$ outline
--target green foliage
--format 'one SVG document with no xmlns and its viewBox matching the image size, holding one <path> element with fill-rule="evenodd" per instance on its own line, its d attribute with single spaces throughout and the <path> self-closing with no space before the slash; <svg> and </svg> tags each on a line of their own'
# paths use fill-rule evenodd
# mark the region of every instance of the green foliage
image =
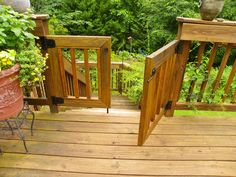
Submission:
<svg viewBox="0 0 236 177">
<path fill-rule="evenodd" d="M 31 16 L 28 14 L 21 14 L 14 11 L 14 10 L 7 6 L 0 6 L 0 50 L 9 49 L 14 49 L 18 51 L 24 48 L 27 44 L 35 39 L 35 36 L 34 36 L 29 32 L 34 29 L 35 25 L 35 23 L 31 20 Z"/>
<path fill-rule="evenodd" d="M 138 52 L 143 51 L 150 53 L 166 44 L 175 38 L 178 27 L 176 20 L 176 17 L 181 16 L 187 17 L 200 18 L 198 6 L 198 0 L 119 0 L 113 0 L 109 1 L 105 0 L 60 0 L 56 1 L 52 0 L 31 0 L 31 4 L 33 5 L 36 12 L 41 13 L 47 13 L 53 17 L 51 25 L 51 28 L 55 34 L 67 34 L 67 29 L 69 34 L 82 35 L 108 35 L 112 36 L 112 45 L 114 51 L 127 50 L 131 52 Z M 231 20 L 236 20 L 236 5 L 234 0 L 225 0 L 225 5 L 220 17 Z M 131 43 L 127 38 L 131 36 L 133 39 Z"/>
<path fill-rule="evenodd" d="M 25 86 L 30 87 L 36 85 L 39 81 L 43 81 L 45 78 L 43 74 L 46 68 L 46 62 L 47 56 L 45 57 L 43 57 L 40 50 L 37 46 L 33 45 L 31 45 L 26 48 L 27 49 L 22 50 L 18 55 L 17 53 L 16 62 L 16 63 L 20 64 L 20 70 L 19 74 L 20 84 L 21 86 Z"/>
<path fill-rule="evenodd" d="M 35 85 L 40 81 L 42 81 L 45 77 L 41 74 L 46 70 L 46 60 L 47 56 L 43 57 L 39 48 L 35 45 L 35 41 L 36 37 L 30 33 L 36 25 L 32 19 L 31 21 L 31 16 L 30 12 L 24 14 L 20 14 L 13 11 L 10 7 L 4 6 L 0 6 L 0 14 L 1 12 L 0 21 L 0 71 L 6 69 L 10 68 L 16 64 L 19 64 L 20 66 L 19 78 L 21 86 L 29 87 Z"/>
<path fill-rule="evenodd" d="M 124 70 L 123 73 L 124 78 L 123 79 L 123 83 L 128 84 L 131 86 L 127 88 L 127 95 L 129 99 L 136 103 L 139 103 L 141 98 L 143 88 L 143 84 L 144 66 L 144 62 L 133 62 L 131 66 L 130 64 L 131 70 Z"/>
<path fill-rule="evenodd" d="M 221 103 L 222 101 L 222 96 L 224 96 L 224 89 L 230 73 L 232 69 L 232 66 L 226 66 L 223 73 L 222 77 L 221 77 L 219 86 L 216 91 L 216 92 L 212 93 L 213 86 L 217 75 L 219 71 L 219 67 L 212 68 L 208 78 L 207 66 L 209 59 L 208 57 L 204 57 L 202 64 L 198 67 L 197 67 L 195 62 L 189 62 L 186 67 L 186 70 L 183 83 L 181 92 L 180 101 L 185 101 L 187 97 L 190 96 L 190 102 L 196 102 L 200 95 L 200 91 L 201 85 L 204 81 L 207 81 L 207 85 L 205 91 L 203 95 L 202 102 L 209 103 Z M 234 92 L 236 88 L 236 78 L 235 76 L 233 83 L 231 84 L 230 91 L 228 95 L 228 100 L 227 98 L 226 102 L 231 102 Z M 188 94 L 189 89 L 192 81 L 196 82 L 195 83 L 195 86 L 193 92 L 189 95 Z"/>
</svg>

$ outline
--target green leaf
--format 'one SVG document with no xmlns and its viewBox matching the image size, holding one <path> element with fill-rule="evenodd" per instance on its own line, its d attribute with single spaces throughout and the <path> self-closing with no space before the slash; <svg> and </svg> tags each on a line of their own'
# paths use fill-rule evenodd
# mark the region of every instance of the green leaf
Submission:
<svg viewBox="0 0 236 177">
<path fill-rule="evenodd" d="M 22 31 L 20 28 L 12 28 L 11 31 L 14 32 L 14 33 L 17 37 L 20 36 L 20 35 Z"/>
</svg>

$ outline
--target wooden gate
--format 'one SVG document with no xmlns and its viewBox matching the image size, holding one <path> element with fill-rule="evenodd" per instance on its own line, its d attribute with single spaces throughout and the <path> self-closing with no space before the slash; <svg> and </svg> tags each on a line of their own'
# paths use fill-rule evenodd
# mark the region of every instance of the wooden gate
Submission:
<svg viewBox="0 0 236 177">
<path fill-rule="evenodd" d="M 144 143 L 156 126 L 161 118 L 165 115 L 172 115 L 172 109 L 176 103 L 177 99 L 178 99 L 185 67 L 188 55 L 190 45 L 190 41 L 181 41 L 175 40 L 167 45 L 148 56 L 147 56 L 145 64 L 145 72 L 144 77 L 143 94 L 141 108 L 140 124 L 139 129 L 138 145 L 143 145 Z"/>
<path fill-rule="evenodd" d="M 76 36 L 63 36 L 49 35 L 41 38 L 43 49 L 47 49 L 48 57 L 49 55 L 48 64 L 49 68 L 46 74 L 46 85 L 48 92 L 52 99 L 49 99 L 49 104 L 53 113 L 58 111 L 52 107 L 58 104 L 66 106 L 93 107 L 109 108 L 111 103 L 110 88 L 111 46 L 111 37 Z M 91 68 L 88 61 L 92 61 L 96 63 L 96 67 Z"/>
</svg>

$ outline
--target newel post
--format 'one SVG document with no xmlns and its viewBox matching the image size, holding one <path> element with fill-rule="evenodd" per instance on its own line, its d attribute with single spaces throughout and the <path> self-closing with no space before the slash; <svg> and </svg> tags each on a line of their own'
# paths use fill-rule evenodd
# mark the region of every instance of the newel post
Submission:
<svg viewBox="0 0 236 177">
<path fill-rule="evenodd" d="M 36 26 L 33 32 L 32 33 L 36 36 L 37 36 L 41 39 L 42 39 L 47 35 L 49 35 L 49 30 L 48 25 L 49 15 L 45 14 L 35 14 L 37 15 L 33 15 L 33 20 L 35 21 L 36 25 Z M 46 78 L 44 83 L 45 87 L 46 94 L 47 100 L 47 104 L 49 105 L 51 113 L 56 113 L 58 112 L 58 108 L 57 105 L 53 104 L 52 95 L 53 95 L 52 93 L 54 92 L 50 86 L 51 80 L 52 82 L 52 78 L 50 62 L 48 59 L 47 64 L 48 68 L 45 73 L 45 78 Z M 45 54 L 46 54 L 46 50 L 42 50 L 42 53 Z"/>
<path fill-rule="evenodd" d="M 180 42 L 176 50 L 176 60 L 174 65 L 174 69 L 172 82 L 171 87 L 173 88 L 171 93 L 170 94 L 171 105 L 168 110 L 165 114 L 166 117 L 173 117 L 175 108 L 179 98 L 183 81 L 185 71 L 187 62 L 188 60 L 190 49 L 191 41 L 185 41 L 181 40 L 181 38 L 183 23 L 180 22 L 179 25 L 177 37 L 177 40 L 180 40 Z"/>
</svg>

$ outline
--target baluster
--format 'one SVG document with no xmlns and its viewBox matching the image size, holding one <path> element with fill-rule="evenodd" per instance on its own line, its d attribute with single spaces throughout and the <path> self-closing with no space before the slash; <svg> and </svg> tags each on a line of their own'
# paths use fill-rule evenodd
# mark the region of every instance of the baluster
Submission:
<svg viewBox="0 0 236 177">
<path fill-rule="evenodd" d="M 231 71 L 227 82 L 224 90 L 224 95 L 222 97 L 222 102 L 225 102 L 226 97 L 228 94 L 230 90 L 230 87 L 232 83 L 235 76 L 236 70 L 236 58 L 235 60 Z"/>
<path fill-rule="evenodd" d="M 217 52 L 217 50 L 219 43 L 214 43 L 211 53 L 208 64 L 207 69 L 207 76 L 205 77 L 208 77 L 204 79 L 207 79 L 203 81 L 201 85 L 199 96 L 197 101 L 200 102 L 201 102 L 201 101 L 203 97 L 204 92 L 207 84 L 208 80 L 207 80 L 210 74 L 211 69 L 215 59 Z"/>
<path fill-rule="evenodd" d="M 198 68 L 200 65 L 202 61 L 203 56 L 206 45 L 206 42 L 201 42 L 200 45 L 198 52 L 197 61 L 196 67 Z M 194 89 L 195 85 L 195 81 L 193 81 L 195 80 L 191 81 L 190 86 L 188 93 L 188 95 L 186 99 L 186 102 L 190 102 L 192 93 Z"/>
</svg>

